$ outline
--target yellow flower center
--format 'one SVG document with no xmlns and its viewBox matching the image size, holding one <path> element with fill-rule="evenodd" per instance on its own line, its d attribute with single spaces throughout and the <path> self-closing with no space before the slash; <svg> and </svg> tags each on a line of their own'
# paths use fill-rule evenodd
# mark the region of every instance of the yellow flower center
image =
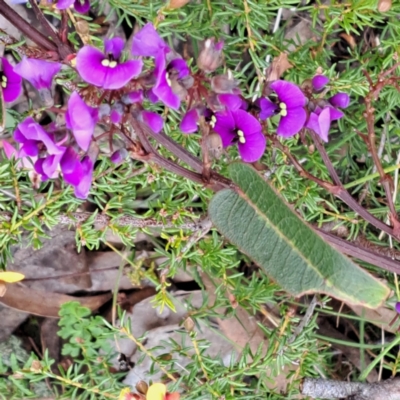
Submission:
<svg viewBox="0 0 400 400">
<path fill-rule="evenodd" d="M 114 68 L 118 65 L 117 61 L 113 60 L 110 60 L 106 58 L 101 61 L 101 64 L 105 67 Z"/>
<path fill-rule="evenodd" d="M 283 117 L 287 115 L 287 107 L 285 103 L 281 102 L 280 104 L 279 102 L 279 106 L 281 110 L 280 113 Z"/>
<path fill-rule="evenodd" d="M 7 86 L 7 77 L 4 75 L 2 75 L 1 80 L 1 86 L 2 88 L 6 88 Z"/>
<path fill-rule="evenodd" d="M 245 140 L 244 134 L 242 130 L 237 130 L 237 134 L 239 137 L 239 142 L 243 144 L 246 143 L 246 138 Z"/>
<path fill-rule="evenodd" d="M 214 128 L 217 121 L 216 117 L 214 116 L 216 115 L 212 115 L 211 119 L 209 123 L 212 128 Z"/>
</svg>

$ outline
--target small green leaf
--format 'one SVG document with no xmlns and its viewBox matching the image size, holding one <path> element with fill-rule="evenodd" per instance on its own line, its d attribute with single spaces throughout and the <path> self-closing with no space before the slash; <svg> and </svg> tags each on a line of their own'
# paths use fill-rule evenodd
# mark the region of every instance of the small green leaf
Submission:
<svg viewBox="0 0 400 400">
<path fill-rule="evenodd" d="M 247 255 L 284 289 L 290 293 L 297 296 L 306 293 L 324 293 L 352 304 L 358 304 L 373 308 L 378 307 L 389 294 L 389 289 L 345 256 L 334 249 L 319 236 L 292 210 L 268 183 L 264 181 L 251 166 L 234 162 L 229 168 L 232 179 L 240 187 L 240 192 L 229 189 L 218 192 L 211 201 L 209 208 L 209 214 L 217 229 L 243 252 Z"/>
</svg>

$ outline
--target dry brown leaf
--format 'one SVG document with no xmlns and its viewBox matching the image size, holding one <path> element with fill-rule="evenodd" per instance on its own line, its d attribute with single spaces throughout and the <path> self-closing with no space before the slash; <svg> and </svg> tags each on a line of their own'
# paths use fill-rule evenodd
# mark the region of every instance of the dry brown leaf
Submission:
<svg viewBox="0 0 400 400">
<path fill-rule="evenodd" d="M 392 326 L 388 325 L 393 321 L 396 316 L 398 316 L 397 312 L 384 306 L 377 309 L 369 309 L 364 307 L 347 304 L 357 315 L 362 317 L 379 327 L 384 329 L 385 331 L 393 333 L 397 332 L 399 328 L 399 324 L 395 322 Z"/>
<path fill-rule="evenodd" d="M 75 297 L 57 293 L 47 292 L 34 290 L 30 288 L 6 284 L 7 290 L 4 296 L 0 298 L 0 303 L 11 308 L 21 311 L 40 316 L 55 318 L 59 318 L 59 308 L 65 303 L 71 301 L 76 301 L 80 302 L 82 306 L 87 307 L 92 310 L 96 310 L 113 297 L 111 293 L 96 296 L 86 297 Z"/>
<path fill-rule="evenodd" d="M 354 49 L 356 46 L 356 42 L 353 36 L 345 33 L 341 33 L 339 36 L 345 40 L 347 42 L 351 49 Z"/>
<path fill-rule="evenodd" d="M 266 354 L 268 347 L 268 341 L 258 324 L 256 318 L 248 313 L 243 307 L 239 306 L 235 309 L 235 317 L 223 319 L 217 318 L 216 320 L 220 329 L 229 340 L 235 344 L 237 348 L 241 351 L 248 345 L 254 354 L 261 344 L 263 345 L 263 353 Z M 275 391 L 280 393 L 284 393 L 290 380 L 286 378 L 289 374 L 289 367 L 284 366 L 279 375 L 271 377 L 271 383 L 268 383 L 268 386 Z M 201 278 L 209 296 L 209 303 L 211 306 L 215 303 L 216 297 L 215 292 L 215 288 L 223 283 L 215 280 L 213 282 L 208 275 L 200 271 Z M 224 315 L 224 310 L 218 310 L 219 315 Z M 269 325 L 268 320 L 263 324 Z"/>
<path fill-rule="evenodd" d="M 272 82 L 279 79 L 287 70 L 293 67 L 288 60 L 288 56 L 287 53 L 281 53 L 279 56 L 274 58 L 271 64 L 266 73 L 266 81 L 268 82 Z"/>
</svg>

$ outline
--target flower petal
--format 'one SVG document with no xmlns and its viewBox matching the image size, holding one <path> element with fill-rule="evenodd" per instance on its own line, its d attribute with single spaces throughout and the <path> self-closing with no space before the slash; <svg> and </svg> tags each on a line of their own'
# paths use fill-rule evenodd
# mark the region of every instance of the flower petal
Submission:
<svg viewBox="0 0 400 400">
<path fill-rule="evenodd" d="M 90 9 L 90 0 L 84 0 L 83 3 L 79 0 L 75 0 L 74 5 L 75 10 L 79 13 L 83 14 L 89 11 Z"/>
<path fill-rule="evenodd" d="M 177 73 L 177 79 L 181 79 L 188 75 L 189 75 L 190 71 L 188 66 L 185 60 L 181 58 L 176 58 L 169 63 L 168 68 L 168 72 L 169 70 L 174 69 Z"/>
<path fill-rule="evenodd" d="M 62 10 L 66 9 L 72 6 L 73 5 L 75 0 L 58 0 L 56 6 L 57 9 Z"/>
<path fill-rule="evenodd" d="M 217 97 L 220 103 L 232 111 L 235 111 L 241 108 L 243 103 L 241 97 L 237 95 L 233 94 L 219 94 Z"/>
<path fill-rule="evenodd" d="M 154 112 L 148 111 L 143 111 L 142 113 L 143 121 L 155 132 L 153 133 L 158 133 L 162 130 L 164 122 L 163 118 L 158 114 Z"/>
<path fill-rule="evenodd" d="M 279 98 L 279 100 L 285 103 L 288 109 L 303 106 L 306 104 L 306 99 L 303 93 L 298 86 L 290 82 L 285 81 L 281 80 L 278 80 L 273 82 L 270 86 L 277 94 Z"/>
<path fill-rule="evenodd" d="M 317 133 L 324 142 L 328 142 L 328 136 L 331 123 L 330 110 L 332 109 L 329 107 L 325 107 L 321 112 L 319 116 L 318 115 L 319 132 L 317 132 Z"/>
<path fill-rule="evenodd" d="M 10 143 L 5 140 L 3 140 L 2 145 L 3 145 L 3 149 L 7 158 L 10 159 L 14 156 L 15 157 L 17 157 L 17 151 Z"/>
<path fill-rule="evenodd" d="M 68 101 L 68 108 L 66 114 L 66 124 L 69 129 L 72 129 L 76 142 L 82 150 L 87 151 L 91 142 L 95 126 L 98 119 L 93 117 L 93 112 L 92 107 L 87 106 L 85 102 L 81 98 L 77 92 L 73 92 Z"/>
<path fill-rule="evenodd" d="M 87 198 L 91 187 L 94 163 L 92 161 L 87 155 L 81 162 L 81 166 L 83 174 L 82 178 L 78 185 L 74 189 L 74 193 L 77 198 L 83 199 Z"/>
<path fill-rule="evenodd" d="M 147 23 L 143 28 L 134 35 L 132 45 L 132 54 L 135 56 L 144 56 L 155 57 L 159 54 L 161 50 L 169 49 L 167 45 L 157 32 L 154 27 L 151 23 Z"/>
<path fill-rule="evenodd" d="M 299 132 L 303 127 L 306 120 L 306 112 L 302 107 L 300 107 L 289 109 L 287 111 L 287 116 L 281 117 L 277 131 L 277 134 L 285 137 L 289 137 L 293 136 Z"/>
<path fill-rule="evenodd" d="M 331 107 L 329 107 L 330 111 L 330 117 L 331 121 L 337 120 L 343 117 L 344 115 L 345 114 L 341 111 L 335 108 Z"/>
<path fill-rule="evenodd" d="M 107 55 L 110 54 L 113 56 L 114 60 L 118 61 L 124 48 L 125 43 L 123 39 L 119 37 L 116 37 L 111 39 L 107 39 L 104 41 L 104 45 L 105 51 L 103 52 Z"/>
<path fill-rule="evenodd" d="M 214 127 L 214 131 L 218 133 L 221 137 L 223 145 L 223 148 L 233 144 L 237 136 L 235 130 L 236 126 L 235 125 L 235 121 L 231 112 L 228 110 L 224 112 L 219 112 L 215 114 L 216 122 Z"/>
<path fill-rule="evenodd" d="M 185 133 L 188 134 L 196 132 L 198 130 L 198 126 L 197 123 L 199 119 L 199 115 L 197 109 L 193 108 L 184 115 L 180 124 L 180 130 Z"/>
<path fill-rule="evenodd" d="M 312 85 L 315 91 L 321 91 L 324 87 L 329 81 L 329 78 L 323 75 L 317 75 L 313 77 L 312 81 Z"/>
<path fill-rule="evenodd" d="M 258 104 L 261 110 L 260 109 L 259 117 L 262 121 L 276 114 L 276 112 L 278 109 L 277 105 L 266 98 L 261 98 L 258 100 Z"/>
<path fill-rule="evenodd" d="M 76 67 L 81 78 L 86 82 L 94 85 L 99 87 L 103 86 L 106 74 L 109 68 L 105 67 L 101 63 L 106 57 L 100 50 L 95 48 L 91 46 L 85 46 L 77 53 L 76 62 Z"/>
<path fill-rule="evenodd" d="M 238 143 L 239 154 L 244 162 L 250 162 L 248 163 L 254 162 L 260 159 L 264 153 L 266 146 L 266 137 L 260 132 L 258 132 L 249 136 L 245 136 L 246 142 L 242 144 L 243 143 Z"/>
<path fill-rule="evenodd" d="M 120 63 L 114 68 L 107 68 L 107 73 L 106 73 L 104 82 L 102 87 L 106 89 L 119 89 L 126 85 L 132 78 L 140 74 L 143 64 L 141 60 L 131 60 L 124 63 Z"/>
<path fill-rule="evenodd" d="M 21 76 L 16 73 L 11 65 L 5 57 L 1 58 L 2 63 L 2 67 L 3 73 L 7 80 L 5 87 L 2 87 L 3 95 L 5 102 L 11 102 L 17 99 L 20 95 L 22 91 L 22 80 Z M 1 78 L 0 81 L 1 84 Z"/>
<path fill-rule="evenodd" d="M 242 110 L 238 110 L 232 113 L 233 117 L 235 121 L 236 128 L 243 131 L 246 140 L 248 136 L 262 131 L 262 126 L 256 118 L 250 114 Z"/>
<path fill-rule="evenodd" d="M 350 102 L 350 96 L 346 93 L 337 93 L 337 94 L 330 98 L 329 101 L 334 107 L 347 108 Z"/>
<path fill-rule="evenodd" d="M 83 172 L 79 158 L 79 155 L 70 147 L 68 147 L 65 152 L 60 161 L 61 170 L 63 175 L 64 180 L 68 183 L 75 186 L 79 184 L 83 176 Z"/>
<path fill-rule="evenodd" d="M 14 67 L 14 71 L 23 78 L 27 80 L 37 89 L 51 89 L 51 85 L 54 75 L 58 73 L 61 68 L 61 64 L 59 63 L 52 62 L 35 59 L 31 59 L 23 57 L 22 61 Z"/>
</svg>

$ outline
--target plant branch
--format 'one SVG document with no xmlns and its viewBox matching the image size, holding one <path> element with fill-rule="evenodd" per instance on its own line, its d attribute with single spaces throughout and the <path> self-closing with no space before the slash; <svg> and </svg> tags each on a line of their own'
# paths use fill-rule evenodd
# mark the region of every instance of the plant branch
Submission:
<svg viewBox="0 0 400 400">
<path fill-rule="evenodd" d="M 59 55 L 60 55 L 61 59 L 65 59 L 68 56 L 73 53 L 73 52 L 67 44 L 62 41 L 49 22 L 44 15 L 42 11 L 37 4 L 36 0 L 29 0 L 33 10 L 37 18 L 48 35 L 52 38 L 54 42 L 57 46 Z"/>
<path fill-rule="evenodd" d="M 47 51 L 57 52 L 57 47 L 55 43 L 54 43 L 33 27 L 26 21 L 7 4 L 4 0 L 0 0 L 0 15 L 2 15 L 13 25 L 23 33 L 26 37 L 30 39 L 34 42 L 39 46 Z"/>
<path fill-rule="evenodd" d="M 398 232 L 371 214 L 357 202 L 343 186 L 327 153 L 323 145 L 320 140 L 314 132 L 310 132 L 316 146 L 329 172 L 332 179 L 336 185 L 327 186 L 326 182 L 324 187 L 332 194 L 339 198 L 349 206 L 354 211 L 358 214 L 365 220 L 377 228 L 385 232 L 399 240 L 400 236 L 400 232 Z"/>
</svg>

